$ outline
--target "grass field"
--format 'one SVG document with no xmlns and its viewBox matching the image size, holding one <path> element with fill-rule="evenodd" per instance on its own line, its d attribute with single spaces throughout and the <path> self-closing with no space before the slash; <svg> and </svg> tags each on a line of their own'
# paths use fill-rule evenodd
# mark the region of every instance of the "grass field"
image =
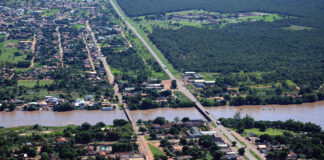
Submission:
<svg viewBox="0 0 324 160">
<path fill-rule="evenodd" d="M 150 149 L 154 156 L 157 155 L 165 155 L 160 149 L 156 147 L 151 144 L 148 143 Z"/>
<path fill-rule="evenodd" d="M 18 86 L 22 86 L 30 88 L 36 87 L 35 86 L 37 82 L 36 80 L 19 80 L 18 82 Z M 39 84 L 40 86 L 49 85 L 54 82 L 52 81 L 54 80 L 39 80 Z"/>
<path fill-rule="evenodd" d="M 249 133 L 253 133 L 257 135 L 258 136 L 266 134 L 271 135 L 269 136 L 284 135 L 282 134 L 286 131 L 281 129 L 276 129 L 270 128 L 266 129 L 266 131 L 265 132 L 261 132 L 258 128 L 253 128 L 251 129 L 245 129 L 244 132 Z"/>
</svg>

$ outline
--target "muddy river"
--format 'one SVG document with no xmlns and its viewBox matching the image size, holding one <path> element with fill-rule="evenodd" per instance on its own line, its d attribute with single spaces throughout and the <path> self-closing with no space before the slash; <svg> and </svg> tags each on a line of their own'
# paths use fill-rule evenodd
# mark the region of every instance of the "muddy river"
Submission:
<svg viewBox="0 0 324 160">
<path fill-rule="evenodd" d="M 124 119 L 126 118 L 124 112 L 120 110 L 116 110 L 114 111 L 79 111 L 61 112 L 43 111 L 25 112 L 21 111 L 9 112 L 0 112 L 0 126 L 9 127 L 37 124 L 51 126 L 59 126 L 71 124 L 75 124 L 78 125 L 87 122 L 94 124 L 101 121 L 107 124 L 112 124 L 114 119 L 120 118 Z M 257 120 L 285 120 L 290 119 L 299 120 L 305 122 L 312 122 L 317 124 L 324 128 L 324 101 L 320 101 L 315 103 L 307 103 L 299 105 L 275 105 L 253 106 L 241 106 L 237 107 L 231 106 L 209 107 L 206 109 L 217 118 L 224 117 L 232 117 L 237 112 L 241 112 L 241 115 L 249 114 Z M 198 119 L 202 117 L 198 111 L 194 108 L 160 108 L 156 109 L 137 111 L 130 111 L 135 120 L 141 119 L 146 120 L 155 118 L 158 116 L 162 116 L 171 121 L 176 117 L 182 118 L 185 117 L 189 117 L 192 119 Z"/>
</svg>

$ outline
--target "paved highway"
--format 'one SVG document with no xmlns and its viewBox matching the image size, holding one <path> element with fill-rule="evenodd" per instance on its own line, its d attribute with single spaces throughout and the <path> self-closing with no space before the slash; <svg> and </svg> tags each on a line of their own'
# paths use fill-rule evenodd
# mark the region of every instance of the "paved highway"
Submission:
<svg viewBox="0 0 324 160">
<path fill-rule="evenodd" d="M 191 100 L 196 104 L 196 107 L 199 111 L 206 119 L 215 123 L 216 124 L 217 119 L 209 113 L 190 91 L 183 86 L 178 79 L 176 79 L 174 75 L 170 72 L 150 46 L 147 43 L 144 39 L 136 30 L 123 16 L 118 9 L 114 3 L 110 0 L 110 2 L 112 5 L 114 9 L 127 26 L 140 40 L 149 51 L 158 63 L 170 78 L 172 80 L 176 80 L 178 88 L 181 91 Z M 238 140 L 235 139 L 232 135 L 226 128 L 221 125 L 217 125 L 217 128 L 213 128 L 213 129 L 225 134 L 229 139 L 231 141 L 236 141 L 239 148 L 243 147 Z M 256 159 L 248 150 L 252 149 L 253 151 L 254 149 L 255 148 L 251 145 L 253 144 L 247 144 L 245 155 L 249 160 L 256 160 Z M 256 153 L 261 157 L 262 155 L 262 159 L 265 159 L 263 155 L 259 154 L 259 152 Z M 242 141 L 243 141 L 242 137 L 236 137 L 239 138 L 241 142 Z"/>
</svg>

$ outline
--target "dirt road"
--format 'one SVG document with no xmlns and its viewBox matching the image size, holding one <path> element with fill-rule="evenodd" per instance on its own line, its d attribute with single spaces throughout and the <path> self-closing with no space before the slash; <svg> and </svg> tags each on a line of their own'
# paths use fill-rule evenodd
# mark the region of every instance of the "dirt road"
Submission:
<svg viewBox="0 0 324 160">
<path fill-rule="evenodd" d="M 59 29 L 59 27 L 56 27 L 57 36 L 58 36 L 59 53 L 61 65 L 62 69 L 64 67 L 63 56 L 63 50 L 61 42 L 61 35 Z"/>
<path fill-rule="evenodd" d="M 94 64 L 92 59 L 90 49 L 89 51 L 88 45 L 83 33 L 82 32 L 83 41 L 85 45 L 88 55 L 88 57 L 91 67 L 94 73 L 95 72 L 96 72 Z"/>
<path fill-rule="evenodd" d="M 122 36 L 126 41 L 129 47 L 132 48 L 133 46 L 132 45 L 126 37 L 122 28 L 120 28 L 121 34 Z"/>
<path fill-rule="evenodd" d="M 33 58 L 32 56 L 30 67 L 28 68 L 33 68 L 34 66 L 34 62 L 35 54 L 34 56 L 35 52 L 35 48 L 37 40 L 36 36 L 35 34 L 33 38 L 32 47 L 31 47 Z"/>
</svg>

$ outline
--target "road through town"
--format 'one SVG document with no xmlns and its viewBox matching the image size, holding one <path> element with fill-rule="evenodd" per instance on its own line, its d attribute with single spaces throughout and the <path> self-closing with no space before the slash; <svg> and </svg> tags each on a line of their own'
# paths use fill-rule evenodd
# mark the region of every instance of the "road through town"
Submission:
<svg viewBox="0 0 324 160">
<path fill-rule="evenodd" d="M 100 56 L 100 60 L 101 60 L 105 70 L 107 74 L 109 83 L 112 84 L 114 83 L 114 77 L 106 61 L 106 58 L 102 55 L 100 46 L 99 45 L 97 42 L 94 32 L 92 30 L 90 24 L 89 26 L 89 21 L 86 21 L 86 26 L 88 30 L 89 30 L 92 37 L 92 39 L 97 48 L 98 55 Z"/>
<path fill-rule="evenodd" d="M 130 23 L 126 20 L 113 2 L 113 0 L 109 0 L 114 9 L 127 26 L 140 40 L 149 51 L 158 63 L 167 74 L 170 78 L 172 80 L 176 80 L 178 88 L 181 91 L 191 100 L 196 104 L 196 107 L 200 113 L 202 113 L 207 120 L 211 121 L 216 124 L 216 118 L 214 117 L 207 111 L 205 109 L 192 93 L 181 84 L 179 80 L 175 78 L 175 77 L 163 63 L 157 55 L 150 46 L 144 39 Z M 220 125 L 213 129 L 215 129 L 224 134 L 232 141 L 236 141 L 238 145 L 238 147 L 243 147 L 237 139 L 224 127 Z M 249 151 L 245 152 L 245 156 L 250 160 L 252 160 L 256 159 Z M 246 149 L 248 150 L 252 149 L 253 151 L 254 147 L 250 144 L 247 144 Z M 264 156 L 258 153 L 256 153 L 260 156 L 264 157 Z M 241 137 L 237 137 L 238 139 L 243 138 Z M 243 141 L 242 139 L 239 141 Z"/>
</svg>

